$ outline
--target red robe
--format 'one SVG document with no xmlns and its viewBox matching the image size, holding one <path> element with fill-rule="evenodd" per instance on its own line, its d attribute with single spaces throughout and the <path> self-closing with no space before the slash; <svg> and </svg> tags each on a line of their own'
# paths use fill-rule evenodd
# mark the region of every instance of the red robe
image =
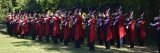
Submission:
<svg viewBox="0 0 160 53">
<path fill-rule="evenodd" d="M 119 38 L 123 38 L 126 34 L 124 26 L 124 16 L 122 15 L 120 15 L 119 18 L 118 26 L 119 30 Z"/>
<path fill-rule="evenodd" d="M 115 33 L 117 29 L 116 30 L 116 25 L 113 25 L 111 26 L 112 34 L 112 39 L 115 39 L 116 38 L 116 34 Z M 112 18 L 111 23 L 112 24 L 113 24 L 113 20 L 114 21 Z"/>
<path fill-rule="evenodd" d="M 44 23 L 43 25 L 44 18 L 40 18 L 39 21 L 39 25 L 38 23 L 39 27 L 38 25 L 39 32 L 37 33 L 41 36 L 44 35 Z"/>
<path fill-rule="evenodd" d="M 28 27 L 29 29 L 28 22 L 27 23 L 28 19 L 26 18 L 25 17 L 24 22 L 22 28 L 22 32 L 21 33 L 22 35 L 26 34 L 29 30 Z"/>
<path fill-rule="evenodd" d="M 79 15 L 80 16 L 76 17 L 77 21 L 75 23 L 75 40 L 80 40 L 80 39 L 82 35 L 82 20 L 83 20 L 81 16 Z"/>
<path fill-rule="evenodd" d="M 70 30 L 69 24 L 70 20 L 68 19 L 67 19 L 65 24 L 64 35 L 64 40 L 67 40 L 69 37 L 71 31 Z"/>
<path fill-rule="evenodd" d="M 22 19 L 18 18 L 18 23 L 16 25 L 16 33 L 19 33 L 20 32 L 20 28 L 19 25 L 21 20 Z"/>
<path fill-rule="evenodd" d="M 96 22 L 97 22 L 95 18 L 93 18 L 90 23 L 91 25 L 90 35 L 89 38 L 89 42 L 94 42 L 96 39 Z"/>
<path fill-rule="evenodd" d="M 55 19 L 54 17 L 54 25 L 53 32 L 54 36 L 60 35 L 60 28 L 59 23 L 60 25 L 60 20 L 57 16 Z"/>
<path fill-rule="evenodd" d="M 60 35 L 64 34 L 63 33 L 62 29 L 63 31 L 63 26 L 62 25 L 58 26 L 60 27 Z M 58 18 L 61 20 L 59 21 L 61 25 L 63 20 L 64 21 L 63 17 Z"/>
<path fill-rule="evenodd" d="M 102 26 L 100 28 L 100 39 L 103 40 L 104 40 L 104 19 L 103 17 L 101 24 L 102 22 Z"/>
<path fill-rule="evenodd" d="M 46 26 L 45 31 L 45 35 L 49 35 L 50 29 L 50 18 L 46 18 Z"/>
<path fill-rule="evenodd" d="M 130 35 L 131 41 L 135 41 L 136 37 L 135 27 L 136 21 L 137 20 L 132 20 L 131 22 L 131 26 L 130 31 L 131 31 Z"/>
<path fill-rule="evenodd" d="M 110 41 L 112 39 L 112 35 L 111 24 L 111 17 L 109 17 L 109 20 L 107 26 L 107 32 L 106 41 Z"/>
<path fill-rule="evenodd" d="M 27 33 L 29 32 L 29 28 L 28 21 L 30 19 L 26 18 L 25 30 L 26 34 Z"/>
<path fill-rule="evenodd" d="M 21 31 L 22 30 L 21 32 L 22 36 L 25 32 L 25 28 L 24 28 L 25 22 L 23 18 L 23 21 L 24 23 L 22 23 Z"/>
<path fill-rule="evenodd" d="M 34 27 L 36 31 L 36 34 L 39 35 L 39 23 L 35 23 Z M 37 22 L 37 20 L 34 21 Z"/>
<path fill-rule="evenodd" d="M 140 26 L 140 36 L 142 40 L 143 38 L 143 41 L 146 36 L 144 25 L 145 24 L 145 20 L 143 18 Z"/>
</svg>

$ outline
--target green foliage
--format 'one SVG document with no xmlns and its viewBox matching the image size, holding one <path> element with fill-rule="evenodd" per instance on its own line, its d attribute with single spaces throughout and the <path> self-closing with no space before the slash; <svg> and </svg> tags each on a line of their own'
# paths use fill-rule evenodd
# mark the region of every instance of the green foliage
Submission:
<svg viewBox="0 0 160 53">
<path fill-rule="evenodd" d="M 1 10 L 0 13 L 0 24 L 2 21 L 3 23 L 5 19 L 8 11 L 8 9 L 0 9 Z"/>
<path fill-rule="evenodd" d="M 122 7 L 123 9 L 124 7 L 125 12 L 127 12 L 131 10 L 132 10 L 136 13 L 135 14 L 137 18 L 140 14 L 139 13 L 141 12 L 142 8 L 143 10 L 146 14 L 146 17 L 151 17 L 156 16 L 160 13 L 158 12 L 160 8 L 160 2 L 159 0 L 0 0 L 0 6 L 2 14 L 4 13 L 2 12 L 6 13 L 10 11 L 15 12 L 21 11 L 24 10 L 30 12 L 42 12 L 40 13 L 47 12 L 49 10 L 53 11 L 53 13 L 56 9 L 60 8 L 73 9 L 75 7 L 80 7 L 84 9 L 86 12 L 88 8 L 105 9 L 107 7 L 109 7 L 114 8 L 117 2 L 118 1 L 120 1 L 120 3 Z"/>
</svg>

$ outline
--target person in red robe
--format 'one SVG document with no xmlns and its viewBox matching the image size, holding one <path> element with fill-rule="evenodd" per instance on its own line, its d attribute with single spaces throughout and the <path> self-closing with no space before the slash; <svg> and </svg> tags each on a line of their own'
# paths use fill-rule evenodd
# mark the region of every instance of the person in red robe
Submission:
<svg viewBox="0 0 160 53">
<path fill-rule="evenodd" d="M 43 21 L 44 23 L 44 18 L 39 18 L 38 21 L 38 31 L 39 29 L 38 33 L 38 37 L 39 41 L 42 41 L 42 36 L 44 36 L 44 26 Z"/>
<path fill-rule="evenodd" d="M 95 50 L 94 45 L 96 38 L 96 26 L 97 22 L 96 18 L 92 15 L 92 20 L 91 18 L 90 25 L 91 29 L 90 30 L 89 40 L 89 44 L 88 47 L 89 45 L 89 50 Z"/>
<path fill-rule="evenodd" d="M 20 35 L 20 23 L 21 19 L 19 17 L 16 24 L 16 33 L 15 37 L 19 37 L 17 36 Z"/>
<path fill-rule="evenodd" d="M 29 36 L 30 34 L 32 38 L 30 39 L 35 40 L 36 40 L 36 32 L 35 23 L 35 19 L 31 17 L 30 16 L 30 20 L 28 26 L 29 24 Z"/>
<path fill-rule="evenodd" d="M 120 48 L 122 47 L 123 43 L 123 39 L 126 34 L 124 26 L 124 17 L 121 13 L 117 18 L 118 18 L 118 40 L 117 47 Z"/>
<path fill-rule="evenodd" d="M 60 42 L 63 42 L 63 38 L 64 38 L 63 36 L 64 32 L 63 34 L 64 30 L 64 26 L 62 25 L 63 23 L 62 22 L 64 21 L 64 17 L 63 16 L 59 16 L 60 22 L 60 35 L 59 36 Z"/>
<path fill-rule="evenodd" d="M 14 19 L 12 25 L 12 36 L 14 36 L 16 32 L 16 27 L 17 15 L 14 15 Z"/>
<path fill-rule="evenodd" d="M 35 30 L 35 37 L 38 37 L 39 35 L 39 23 L 38 18 L 35 18 L 34 22 L 35 22 L 34 26 Z"/>
<path fill-rule="evenodd" d="M 145 14 L 143 13 L 142 12 L 140 20 L 138 20 L 138 27 L 139 25 L 138 29 L 139 41 L 139 45 L 142 46 L 144 45 L 144 40 L 146 36 L 145 29 L 144 24 L 145 26 L 145 21 L 143 15 Z"/>
<path fill-rule="evenodd" d="M 80 48 L 81 43 L 82 31 L 82 20 L 83 20 L 81 16 L 81 13 L 79 11 L 79 15 L 77 12 L 75 22 L 74 21 L 75 26 L 75 46 L 76 48 Z"/>
<path fill-rule="evenodd" d="M 54 43 L 58 44 L 58 40 L 60 35 L 60 27 L 59 23 L 60 25 L 60 20 L 58 16 L 58 14 L 56 14 L 56 16 L 54 18 L 54 24 L 53 33 L 54 41 L 53 39 Z"/>
<path fill-rule="evenodd" d="M 108 18 L 106 22 L 107 22 L 107 31 L 106 29 L 107 33 L 105 39 L 105 43 L 106 49 L 110 49 L 110 44 L 112 39 L 112 35 L 111 24 L 111 17 L 109 15 Z"/>
<path fill-rule="evenodd" d="M 29 25 L 28 27 L 28 21 L 27 23 L 28 19 L 26 18 L 24 18 L 23 21 L 22 27 L 21 38 L 25 38 L 23 37 L 26 36 L 28 32 L 29 28 L 28 30 Z"/>
<path fill-rule="evenodd" d="M 133 17 L 133 12 L 132 10 L 129 14 L 129 19 L 128 17 L 129 22 L 127 24 L 128 27 L 127 28 L 129 32 L 128 33 L 130 41 L 130 47 L 133 48 L 134 48 L 135 38 L 136 40 L 136 34 L 135 29 L 136 21 Z"/>
<path fill-rule="evenodd" d="M 64 45 L 68 45 L 69 41 L 69 38 L 71 33 L 70 29 L 71 31 L 69 24 L 70 26 L 70 18 L 66 18 L 64 25 L 65 25 L 64 32 Z"/>
<path fill-rule="evenodd" d="M 133 48 L 134 48 L 135 38 L 136 40 L 136 35 L 135 28 L 136 20 L 132 19 L 131 21 L 130 28 L 131 26 L 130 31 L 130 47 Z"/>
<path fill-rule="evenodd" d="M 99 44 L 102 45 L 103 45 L 104 41 L 105 31 L 104 27 L 105 28 L 104 22 L 105 18 L 104 20 L 105 17 L 104 14 L 99 14 L 98 19 L 97 23 L 98 21 L 98 29 L 97 33 L 98 31 L 98 36 Z"/>
<path fill-rule="evenodd" d="M 116 25 L 114 25 L 115 16 L 116 15 L 112 16 L 111 21 L 111 28 L 112 34 L 111 45 L 115 45 L 116 39 Z"/>
<path fill-rule="evenodd" d="M 45 36 L 46 42 L 49 42 L 49 38 L 50 26 L 50 21 L 51 17 L 50 19 L 49 16 L 46 18 L 45 19 Z"/>
</svg>

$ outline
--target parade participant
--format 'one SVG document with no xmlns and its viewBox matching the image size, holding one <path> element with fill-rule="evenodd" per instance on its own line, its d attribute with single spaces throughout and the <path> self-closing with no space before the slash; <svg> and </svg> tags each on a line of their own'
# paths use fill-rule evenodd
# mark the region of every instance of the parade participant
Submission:
<svg viewBox="0 0 160 53">
<path fill-rule="evenodd" d="M 129 23 L 131 22 L 131 17 L 132 19 L 131 12 L 128 13 L 128 18 L 126 18 L 125 22 L 126 30 L 126 34 L 127 38 L 130 37 L 130 28 L 131 28 Z"/>
<path fill-rule="evenodd" d="M 66 12 L 67 13 L 66 11 L 64 16 L 61 16 L 61 13 L 59 10 L 58 15 L 60 15 L 58 18 L 61 20 L 59 20 L 60 24 L 59 25 L 60 29 L 60 33 L 59 38 L 60 42 L 63 42 L 64 34 L 64 30 L 65 26 L 63 24 L 64 20 L 65 22 L 64 18 L 68 17 L 67 16 Z"/>
<path fill-rule="evenodd" d="M 22 18 L 21 16 L 20 28 L 21 33 L 20 34 L 21 38 L 24 38 L 25 29 L 24 24 L 25 24 L 24 21 L 24 17 Z"/>
<path fill-rule="evenodd" d="M 116 23 L 117 21 L 118 23 L 118 38 L 117 47 L 120 48 L 122 47 L 123 43 L 123 39 L 126 34 L 124 26 L 124 17 L 122 13 L 121 8 L 118 10 L 119 17 L 118 15 Z"/>
<path fill-rule="evenodd" d="M 135 43 L 136 35 L 135 29 L 136 21 L 133 17 L 133 11 L 130 12 L 130 17 L 128 17 L 132 20 L 128 23 L 130 32 L 129 38 L 130 40 L 130 47 L 133 48 L 134 48 Z"/>
<path fill-rule="evenodd" d="M 64 33 L 64 45 L 68 45 L 71 32 L 70 29 L 70 25 L 69 27 L 70 23 L 70 19 L 68 15 L 65 19 L 65 23 L 64 26 L 65 24 Z"/>
<path fill-rule="evenodd" d="M 139 40 L 139 44 L 140 46 L 144 46 L 144 40 L 146 36 L 145 29 L 144 24 L 145 26 L 144 13 L 143 14 L 142 12 L 141 17 L 138 21 L 138 30 Z"/>
<path fill-rule="evenodd" d="M 12 34 L 10 35 L 15 36 L 16 32 L 16 26 L 17 18 L 17 14 L 15 14 L 13 18 L 12 27 Z"/>
<path fill-rule="evenodd" d="M 117 18 L 117 13 L 113 12 L 115 13 L 112 13 L 112 17 L 111 22 L 112 26 L 111 24 L 112 36 L 113 36 L 111 40 L 111 45 L 115 45 L 115 44 L 117 40 L 118 30 L 117 31 L 118 27 L 117 25 L 118 25 L 116 21 L 117 21 L 116 16 Z"/>
<path fill-rule="evenodd" d="M 106 49 L 110 49 L 110 45 L 112 37 L 111 24 L 111 16 L 109 15 L 110 7 L 106 12 L 106 17 L 107 19 L 105 21 L 105 26 L 107 23 L 107 28 L 106 29 L 108 30 L 104 30 L 108 32 L 107 33 L 105 37 L 105 43 Z"/>
<path fill-rule="evenodd" d="M 20 35 L 21 31 L 20 30 L 20 24 L 21 20 L 20 16 L 18 16 L 16 24 L 16 32 L 15 37 L 19 37 L 17 36 Z"/>
<path fill-rule="evenodd" d="M 74 14 L 69 17 L 71 18 L 70 23 L 71 33 L 71 37 L 70 35 L 71 38 L 71 41 L 75 41 L 75 23 L 74 25 L 75 19 L 75 15 Z"/>
<path fill-rule="evenodd" d="M 88 41 L 87 46 L 89 46 L 89 37 L 90 33 L 87 32 L 90 32 L 90 28 L 91 30 L 90 25 L 90 20 L 92 16 L 91 15 L 91 11 L 90 11 L 87 16 L 85 21 L 86 27 L 86 33 L 85 34 L 87 38 L 87 43 Z"/>
<path fill-rule="evenodd" d="M 76 17 L 75 20 L 74 25 L 75 23 L 75 46 L 76 48 L 80 48 L 81 46 L 80 47 L 81 44 L 81 40 L 82 36 L 81 32 L 82 34 L 82 20 L 83 20 L 81 16 L 81 12 L 77 12 L 79 13 L 75 12 Z"/>
<path fill-rule="evenodd" d="M 22 27 L 21 38 L 25 38 L 23 37 L 26 36 L 28 32 L 28 26 L 29 28 L 28 23 L 28 19 L 27 15 L 25 15 L 23 20 Z"/>
<path fill-rule="evenodd" d="M 44 31 L 45 29 L 45 36 L 46 42 L 49 42 L 49 38 L 50 26 L 50 19 L 51 19 L 47 13 L 44 19 L 45 25 L 44 23 L 45 27 Z"/>
<path fill-rule="evenodd" d="M 89 44 L 88 47 L 89 45 L 89 50 L 94 51 L 95 49 L 94 45 L 96 38 L 96 27 L 97 21 L 95 16 L 93 14 L 92 17 L 90 21 L 91 26 L 90 24 L 91 29 L 90 30 L 89 40 Z"/>
<path fill-rule="evenodd" d="M 29 27 L 29 32 L 32 38 L 32 40 L 35 40 L 36 38 L 36 31 L 35 24 L 35 20 L 32 16 L 31 18 L 31 14 L 30 16 Z"/>
<path fill-rule="evenodd" d="M 11 31 L 10 27 L 10 23 L 12 15 L 12 13 L 9 13 L 8 16 L 7 15 L 5 22 L 6 20 L 7 29 L 7 33 L 10 34 L 10 29 Z"/>
<path fill-rule="evenodd" d="M 14 15 L 15 17 L 14 13 L 10 19 L 10 23 L 9 21 L 10 25 L 10 28 L 9 26 L 10 30 L 10 36 L 13 36 L 14 32 L 13 34 L 14 30 L 14 20 L 15 22 Z"/>
<path fill-rule="evenodd" d="M 44 32 L 45 34 L 44 30 L 45 26 L 44 28 L 45 24 L 44 26 L 44 15 L 42 15 L 42 16 L 38 18 L 38 29 L 39 29 L 38 33 L 38 37 L 39 41 L 42 41 L 42 37 L 45 35 Z"/>
<path fill-rule="evenodd" d="M 98 36 L 99 44 L 102 45 L 103 45 L 104 39 L 104 31 L 105 33 L 104 29 L 105 31 L 104 26 L 104 18 L 103 13 L 99 13 L 98 18 L 98 24 L 97 22 L 98 26 L 98 30 L 97 33 L 98 31 Z"/>
<path fill-rule="evenodd" d="M 59 23 L 60 25 L 60 20 L 58 14 L 56 12 L 54 19 L 54 26 L 53 31 L 54 43 L 57 44 L 58 44 L 58 40 L 60 35 L 60 27 Z"/>
<path fill-rule="evenodd" d="M 52 41 L 54 41 L 54 39 L 53 34 L 54 34 L 52 29 L 54 28 L 54 15 L 52 14 L 50 14 L 50 34 L 52 38 Z"/>
<path fill-rule="evenodd" d="M 150 23 L 150 25 L 156 27 L 157 29 L 157 33 L 158 45 L 158 52 L 160 52 L 160 17 L 155 17 L 154 21 L 156 22 L 154 23 Z"/>
<path fill-rule="evenodd" d="M 38 17 L 35 17 L 34 20 L 35 24 L 34 22 L 35 26 L 34 24 L 35 34 L 36 39 L 38 37 L 39 41 L 40 40 L 38 36 L 39 36 L 39 24 Z"/>
</svg>

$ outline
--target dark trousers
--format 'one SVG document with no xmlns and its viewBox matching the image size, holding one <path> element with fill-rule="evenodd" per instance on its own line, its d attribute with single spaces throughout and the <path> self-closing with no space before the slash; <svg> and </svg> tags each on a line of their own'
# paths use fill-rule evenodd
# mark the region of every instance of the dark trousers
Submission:
<svg viewBox="0 0 160 53">
<path fill-rule="evenodd" d="M 64 41 L 64 45 L 68 45 L 69 41 L 69 39 L 65 39 Z"/>
<path fill-rule="evenodd" d="M 63 34 L 60 34 L 60 36 L 58 36 L 60 42 L 63 42 L 63 37 L 64 39 Z"/>
<path fill-rule="evenodd" d="M 157 35 L 158 39 L 157 37 L 158 41 L 158 50 L 160 53 L 160 28 L 157 33 L 158 33 L 158 37 Z"/>
<path fill-rule="evenodd" d="M 95 42 L 89 42 L 88 46 L 89 48 L 89 50 L 94 51 L 95 50 L 94 43 Z"/>
<path fill-rule="evenodd" d="M 134 42 L 136 41 L 130 41 L 130 48 L 134 48 L 134 44 L 135 46 Z"/>
<path fill-rule="evenodd" d="M 144 46 L 144 39 L 139 39 L 139 46 Z"/>
<path fill-rule="evenodd" d="M 55 44 L 58 44 L 60 42 L 58 41 L 63 42 L 63 38 L 62 35 L 55 35 L 57 36 L 52 36 L 52 39 Z"/>
<path fill-rule="evenodd" d="M 30 35 L 32 40 L 35 40 L 36 38 L 36 29 L 35 29 L 31 27 L 29 30 L 29 35 Z"/>
<path fill-rule="evenodd" d="M 53 36 L 52 39 L 55 44 L 58 44 L 58 36 Z"/>
<path fill-rule="evenodd" d="M 123 44 L 123 38 L 118 38 L 117 44 L 117 48 L 122 48 Z"/>
<path fill-rule="evenodd" d="M 35 40 L 36 36 L 35 34 L 31 34 L 32 40 Z"/>
<path fill-rule="evenodd" d="M 99 45 L 103 45 L 103 41 L 104 42 L 101 38 L 100 26 L 99 28 L 98 26 L 98 33 L 97 31 L 98 35 L 98 41 Z"/>
<path fill-rule="evenodd" d="M 141 39 L 141 37 L 140 32 L 141 34 L 140 30 L 140 26 L 137 30 L 138 40 L 139 46 L 144 46 L 144 39 Z"/>
<path fill-rule="evenodd" d="M 7 33 L 9 33 L 9 23 L 6 23 L 7 29 Z"/>
<path fill-rule="evenodd" d="M 112 44 L 110 45 L 115 45 L 115 37 L 113 37 L 110 42 Z"/>
<path fill-rule="evenodd" d="M 76 40 L 75 43 L 75 48 L 81 48 L 81 45 L 80 47 L 81 43 L 81 40 Z"/>
<path fill-rule="evenodd" d="M 11 24 L 10 28 L 11 32 L 10 30 L 10 36 L 13 36 L 14 34 L 14 29 L 15 29 L 13 24 Z"/>
<path fill-rule="evenodd" d="M 38 38 L 39 41 L 42 41 L 42 35 L 39 35 Z"/>
<path fill-rule="evenodd" d="M 111 46 L 110 41 L 105 41 L 105 45 L 106 49 L 110 49 L 110 44 Z"/>
<path fill-rule="evenodd" d="M 46 35 L 45 38 L 46 42 L 49 42 L 49 35 Z"/>
<path fill-rule="evenodd" d="M 80 44 L 83 44 L 84 42 L 84 38 L 83 36 L 80 40 Z"/>
</svg>

